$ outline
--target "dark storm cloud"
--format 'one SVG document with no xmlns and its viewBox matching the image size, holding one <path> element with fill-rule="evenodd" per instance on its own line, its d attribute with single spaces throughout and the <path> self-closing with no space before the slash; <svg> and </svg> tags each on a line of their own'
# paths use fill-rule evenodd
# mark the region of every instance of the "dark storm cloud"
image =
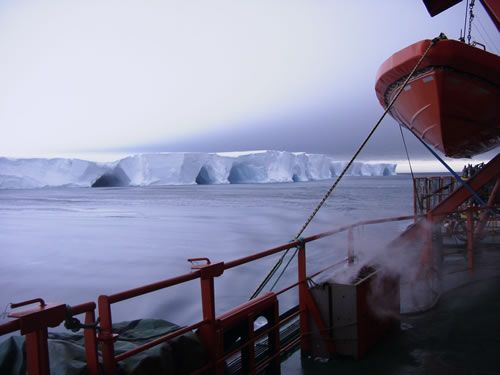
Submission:
<svg viewBox="0 0 500 375">
<path fill-rule="evenodd" d="M 351 156 L 363 141 L 382 113 L 382 109 L 374 99 L 367 97 L 359 101 L 365 105 L 345 107 L 337 111 L 328 111 L 323 109 L 317 113 L 303 114 L 256 123 L 236 124 L 223 130 L 204 132 L 189 138 L 172 141 L 167 140 L 153 144 L 134 147 L 126 150 L 136 152 L 179 151 L 221 152 L 226 151 L 273 149 L 290 151 L 331 154 L 343 159 Z M 398 125 L 391 117 L 387 116 L 362 153 L 360 157 L 373 158 L 396 158 L 403 157 L 404 150 Z M 405 130 L 405 138 L 415 156 L 425 157 L 428 152 Z"/>
</svg>

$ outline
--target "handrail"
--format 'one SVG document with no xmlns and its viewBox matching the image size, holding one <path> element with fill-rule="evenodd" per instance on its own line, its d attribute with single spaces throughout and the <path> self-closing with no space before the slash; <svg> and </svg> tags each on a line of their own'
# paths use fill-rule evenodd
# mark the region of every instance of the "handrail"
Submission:
<svg viewBox="0 0 500 375">
<path fill-rule="evenodd" d="M 313 235 L 282 245 L 251 255 L 230 261 L 224 263 L 224 270 L 226 270 L 257 260 L 273 255 L 282 251 L 294 248 L 298 246 L 302 243 L 308 243 L 323 238 L 347 231 L 347 230 L 362 226 L 409 220 L 415 219 L 415 215 L 401 216 L 378 219 L 365 220 Z M 195 271 L 172 278 L 166 279 L 158 282 L 108 295 L 109 301 L 111 303 L 119 302 L 172 286 L 196 279 L 200 277 L 200 272 L 196 269 Z M 472 207 L 467 209 L 450 211 L 450 213 L 463 212 L 470 210 L 478 211 L 485 209 L 484 207 Z M 486 207 L 489 208 L 500 208 L 498 205 Z M 417 215 L 417 218 L 423 218 L 427 215 Z"/>
<path fill-rule="evenodd" d="M 20 323 L 18 318 L 13 319 L 4 323 L 0 324 L 0 336 L 20 330 Z M 91 312 L 95 310 L 96 306 L 95 302 L 89 302 L 80 304 L 71 307 L 71 316 L 79 315 L 84 313 Z M 36 299 L 38 303 L 40 299 Z"/>
<path fill-rule="evenodd" d="M 99 375 L 99 369 L 96 334 L 95 313 L 96 304 L 93 302 L 82 303 L 71 307 L 60 304 L 56 305 L 47 305 L 40 297 L 32 300 L 10 305 L 16 307 L 24 306 L 31 303 L 40 302 L 40 309 L 23 312 L 25 315 L 18 316 L 12 320 L 0 325 L 0 335 L 26 329 L 22 327 L 26 325 L 30 328 L 25 334 L 25 346 L 28 374 L 47 374 L 50 372 L 49 365 L 49 356 L 47 340 L 47 330 L 48 326 L 52 327 L 61 323 L 71 317 L 76 315 L 85 314 L 85 324 L 81 326 L 79 321 L 75 319 L 80 328 L 84 328 L 84 342 L 87 371 L 88 375 Z"/>
<path fill-rule="evenodd" d="M 357 222 L 356 223 L 340 227 L 333 230 L 327 231 L 298 240 L 293 241 L 287 244 L 279 246 L 254 254 L 231 261 L 225 262 L 224 267 L 225 270 L 256 260 L 275 254 L 282 251 L 297 247 L 302 243 L 306 243 L 337 234 L 359 226 L 369 225 L 397 221 L 402 221 L 414 219 L 414 215 L 409 216 L 403 216 L 369 220 Z M 426 215 L 420 215 L 420 217 L 424 217 Z"/>
<path fill-rule="evenodd" d="M 0 336 L 20 330 L 20 324 L 18 319 L 10 321 L 9 321 L 0 325 Z"/>
<path fill-rule="evenodd" d="M 314 235 L 282 245 L 248 256 L 240 258 L 224 263 L 224 271 L 277 253 L 286 250 L 299 246 L 302 242 L 306 243 L 330 236 L 361 226 L 377 224 L 389 222 L 402 221 L 414 219 L 414 215 L 410 216 L 402 216 L 379 219 L 375 219 L 362 221 L 335 229 Z M 119 302 L 136 297 L 172 286 L 180 284 L 185 282 L 194 280 L 200 277 L 200 271 L 196 271 L 150 284 L 112 294 L 107 296 L 110 304 Z M 425 215 L 421 215 L 423 218 Z"/>
<path fill-rule="evenodd" d="M 305 242 L 309 242 L 326 237 L 339 233 L 346 231 L 349 229 L 367 225 L 377 224 L 389 222 L 404 221 L 413 219 L 416 217 L 413 215 L 409 216 L 402 216 L 394 217 L 379 219 L 375 219 L 362 221 L 349 225 L 340 227 L 334 230 L 328 231 L 307 237 L 302 240 Z M 424 217 L 426 215 L 420 215 L 420 217 Z"/>
<path fill-rule="evenodd" d="M 162 289 L 196 279 L 200 277 L 200 271 L 196 271 L 187 274 L 164 280 L 143 286 L 108 295 L 109 303 L 114 303 L 136 297 Z"/>
<path fill-rule="evenodd" d="M 107 333 L 99 337 L 103 345 L 112 345 L 113 339 L 111 332 L 111 305 L 126 300 L 190 281 L 198 279 L 209 289 L 214 287 L 205 283 L 208 279 L 212 280 L 221 273 L 203 273 L 209 267 L 218 267 L 222 270 L 226 270 L 264 258 L 289 249 L 303 247 L 307 243 L 348 231 L 352 232 L 354 228 L 370 225 L 401 221 L 413 220 L 417 218 L 424 218 L 428 215 L 409 215 L 377 219 L 365 220 L 326 231 L 290 242 L 282 245 L 224 263 L 212 264 L 207 260 L 207 265 L 203 265 L 189 273 L 142 286 L 99 297 L 100 308 L 105 307 L 101 312 L 101 320 L 106 321 Z M 214 322 L 212 318 L 204 317 L 201 321 L 178 329 L 132 349 L 117 355 L 112 351 L 105 357 L 110 358 L 117 362 L 122 361 L 134 355 L 191 331 L 209 329 Z M 304 284 L 310 279 L 329 269 L 350 261 L 348 248 L 348 256 L 294 283 L 275 293 L 279 295 Z M 96 309 L 96 303 L 88 302 L 70 307 L 72 316 L 86 313 L 86 320 L 90 323 L 95 321 L 94 313 Z M 16 319 L 0 324 L 0 336 L 20 330 L 20 319 Z M 438 218 L 451 213 L 467 213 L 498 208 L 499 204 L 486 207 L 470 207 L 437 215 Z M 86 340 L 93 345 L 89 350 L 90 356 L 96 350 L 95 343 L 95 329 L 85 329 Z M 95 356 L 95 371 L 97 371 L 97 356 Z M 219 361 L 231 354 L 226 353 Z M 256 337 L 260 337 L 265 333 L 259 333 Z M 250 345 L 246 343 L 239 348 Z M 266 332 L 276 327 L 272 326 Z M 352 241 L 351 236 L 348 241 Z M 283 324 L 281 320 L 278 324 Z M 296 315 L 300 314 L 299 310 Z M 255 337 L 251 339 L 255 341 Z"/>
<path fill-rule="evenodd" d="M 365 220 L 313 235 L 254 254 L 227 262 L 223 265 L 224 270 L 228 270 L 275 254 L 313 241 L 347 231 L 357 227 L 392 222 L 414 220 L 415 215 L 408 215 L 377 219 Z M 201 275 L 198 269 L 193 272 L 140 287 L 124 291 L 107 296 L 110 305 L 117 302 L 132 298 L 182 283 L 200 278 Z M 154 346 L 192 330 L 197 329 L 204 325 L 207 321 L 201 321 L 154 340 L 115 357 L 116 361 L 120 361 L 131 356 Z M 309 278 L 314 277 L 327 270 L 348 261 L 347 257 L 309 276 Z M 299 281 L 277 292 L 277 296 L 301 284 Z M 468 210 L 480 210 L 485 208 L 473 207 Z M 467 210 L 455 210 L 451 212 L 466 212 Z M 418 215 L 417 218 L 425 218 L 427 215 Z"/>
<path fill-rule="evenodd" d="M 172 339 L 199 328 L 207 323 L 204 320 L 189 326 L 186 326 L 148 342 L 135 348 L 129 350 L 120 354 L 115 357 L 116 361 L 121 361 L 141 352 L 151 348 L 164 342 Z"/>
<path fill-rule="evenodd" d="M 228 270 L 247 263 L 267 257 L 286 250 L 300 246 L 300 244 L 307 243 L 323 238 L 347 231 L 356 227 L 400 221 L 413 220 L 415 215 L 408 215 L 406 216 L 401 216 L 378 219 L 365 220 L 313 235 L 248 256 L 240 258 L 224 263 L 224 270 Z M 198 269 L 193 272 L 140 287 L 123 291 L 106 296 L 110 305 L 119 302 L 182 283 L 200 278 L 201 275 Z M 134 349 L 116 356 L 115 360 L 120 361 L 142 351 L 194 329 L 201 327 L 205 322 L 203 320 L 190 326 L 185 327 L 172 333 L 152 341 Z M 347 261 L 349 259 L 345 258 L 313 274 L 309 277 L 314 277 L 329 269 Z M 302 282 L 297 282 L 277 292 L 277 294 L 281 294 L 299 285 Z M 424 218 L 424 214 L 417 217 Z"/>
<path fill-rule="evenodd" d="M 96 307 L 96 303 L 94 302 L 86 302 L 88 303 L 77 304 L 79 305 L 71 306 L 72 317 L 73 316 L 81 314 L 88 312 L 94 311 Z"/>
<path fill-rule="evenodd" d="M 275 294 L 278 295 L 282 294 L 295 287 L 296 287 L 310 279 L 317 276 L 323 272 L 339 265 L 343 263 L 348 263 L 349 259 L 350 258 L 345 258 L 341 260 L 328 266 L 317 272 L 309 276 L 307 280 L 303 281 L 299 281 L 284 288 L 276 292 Z"/>
<path fill-rule="evenodd" d="M 203 266 L 193 272 L 139 287 L 123 291 L 109 295 L 103 295 L 99 297 L 100 309 L 103 329 L 105 327 L 104 335 L 101 331 L 101 343 L 107 347 L 104 357 L 108 359 L 109 370 L 116 368 L 109 361 L 111 357 L 115 362 L 121 361 L 133 355 L 141 352 L 187 332 L 201 328 L 206 325 L 209 330 L 212 323 L 211 318 L 204 317 L 202 321 L 180 329 L 176 331 L 151 341 L 133 349 L 115 356 L 113 348 L 113 340 L 111 336 L 111 305 L 116 303 L 162 289 L 189 281 L 197 279 L 204 283 Z M 223 270 L 227 270 L 292 248 L 296 248 L 305 244 L 322 238 L 331 236 L 361 226 L 408 220 L 412 220 L 416 217 L 413 215 L 409 216 L 402 216 L 379 219 L 366 220 L 300 239 L 251 255 L 220 264 Z M 312 277 L 316 276 L 321 273 L 348 260 L 348 258 L 333 264 L 320 271 L 315 273 Z M 295 287 L 300 286 L 305 280 L 295 283 L 277 293 L 281 294 Z M 212 280 L 218 275 L 212 275 L 208 277 Z M 207 263 L 206 267 L 213 267 L 213 265 Z M 207 286 L 209 289 L 214 287 Z"/>
</svg>

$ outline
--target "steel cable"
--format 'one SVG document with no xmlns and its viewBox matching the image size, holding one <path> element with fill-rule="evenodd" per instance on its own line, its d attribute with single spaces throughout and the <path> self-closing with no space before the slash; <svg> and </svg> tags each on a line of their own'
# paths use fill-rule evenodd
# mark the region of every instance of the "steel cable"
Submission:
<svg viewBox="0 0 500 375">
<path fill-rule="evenodd" d="M 369 133 L 335 181 L 323 197 L 294 238 L 294 241 L 299 239 L 302 234 L 337 186 L 340 181 L 344 176 L 370 139 L 392 107 L 394 103 L 415 73 L 423 60 L 425 58 L 429 51 L 439 40 L 446 39 L 446 37 L 442 32 L 439 36 L 430 41 L 430 42 L 426 49 L 413 68 L 397 92 L 393 97 L 389 103 L 381 116 Z M 251 299 L 256 298 L 274 275 L 283 262 L 290 249 L 287 249 L 278 260 L 257 288 L 250 298 Z M 274 281 L 273 287 L 275 286 L 298 251 L 297 247 L 291 257 L 275 282 Z"/>
</svg>

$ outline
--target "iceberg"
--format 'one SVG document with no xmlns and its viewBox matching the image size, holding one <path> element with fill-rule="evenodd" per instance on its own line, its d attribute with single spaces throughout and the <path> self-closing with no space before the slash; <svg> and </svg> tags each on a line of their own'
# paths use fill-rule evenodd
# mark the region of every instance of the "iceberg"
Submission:
<svg viewBox="0 0 500 375">
<path fill-rule="evenodd" d="M 110 167 L 106 164 L 76 159 L 66 159 L 62 158 L 46 159 L 39 158 L 33 159 L 18 159 L 4 158 L 0 157 L 0 188 L 29 188 L 52 187 L 64 186 L 73 187 L 86 187 L 90 186 L 100 177 L 108 171 Z"/>
<path fill-rule="evenodd" d="M 241 183 L 265 183 L 288 182 L 293 181 L 292 171 L 295 165 L 295 158 L 292 153 L 279 151 L 269 151 L 262 153 L 245 155 L 237 157 L 232 164 L 228 178 L 229 182 L 234 184 Z"/>
<path fill-rule="evenodd" d="M 201 153 L 197 152 L 175 153 L 156 153 L 132 155 L 110 163 L 101 163 L 77 159 L 66 159 L 62 158 L 46 159 L 41 158 L 25 159 L 0 158 L 0 189 L 13 189 L 55 187 L 104 187 L 207 184 L 279 183 L 286 182 L 303 182 L 329 179 L 339 175 L 346 166 L 346 162 L 335 160 L 331 155 L 299 153 L 269 150 L 244 153 Z M 355 162 L 346 174 L 352 176 L 388 176 L 396 174 L 396 164 Z"/>
<path fill-rule="evenodd" d="M 200 153 L 169 153 L 167 154 L 143 154 L 127 157 L 119 161 L 116 167 L 117 171 L 126 175 L 130 181 L 129 185 L 138 186 L 161 185 L 175 185 L 194 184 L 198 174 L 208 158 L 208 154 Z"/>
</svg>

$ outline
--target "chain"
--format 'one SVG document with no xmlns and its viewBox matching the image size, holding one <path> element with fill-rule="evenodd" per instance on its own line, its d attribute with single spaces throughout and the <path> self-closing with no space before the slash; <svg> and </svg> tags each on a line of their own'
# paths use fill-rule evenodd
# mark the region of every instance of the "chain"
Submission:
<svg viewBox="0 0 500 375">
<path fill-rule="evenodd" d="M 469 25 L 467 38 L 469 46 L 471 43 L 471 38 L 472 22 L 475 16 L 474 17 L 473 9 L 475 1 L 476 0 L 471 0 L 470 4 L 469 5 Z"/>
<path fill-rule="evenodd" d="M 77 332 L 81 329 L 93 329 L 99 332 L 100 328 L 99 325 L 100 321 L 99 317 L 94 323 L 90 324 L 84 324 L 80 322 L 80 320 L 73 316 L 73 314 L 71 306 L 67 305 L 66 306 L 66 314 L 64 323 L 64 327 L 69 330 L 73 332 Z"/>
</svg>

